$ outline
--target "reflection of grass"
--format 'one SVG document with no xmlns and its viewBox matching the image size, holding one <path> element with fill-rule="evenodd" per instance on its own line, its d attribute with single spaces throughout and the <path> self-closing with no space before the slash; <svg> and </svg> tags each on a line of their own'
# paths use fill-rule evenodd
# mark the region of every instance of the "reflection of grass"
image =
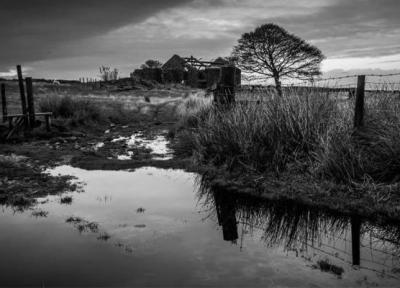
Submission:
<svg viewBox="0 0 400 288">
<path fill-rule="evenodd" d="M 321 239 L 325 235 L 340 235 L 350 227 L 350 221 L 347 217 L 335 213 L 304 205 L 299 204 L 294 201 L 278 201 L 264 200 L 262 201 L 257 197 L 244 194 L 239 194 L 221 189 L 210 189 L 206 182 L 202 182 L 198 195 L 204 206 L 215 214 L 222 209 L 233 209 L 237 218 L 239 223 L 246 223 L 246 230 L 260 229 L 264 232 L 263 239 L 269 246 L 282 245 L 287 249 L 296 248 L 297 243 L 314 243 L 317 239 Z"/>
<path fill-rule="evenodd" d="M 107 241 L 112 237 L 107 233 L 105 232 L 101 233 L 100 234 L 97 238 L 98 240 Z"/>
<path fill-rule="evenodd" d="M 65 196 L 64 198 L 63 196 L 60 200 L 61 205 L 62 204 L 71 205 L 73 200 L 72 196 Z"/>
<path fill-rule="evenodd" d="M 319 268 L 321 271 L 325 272 L 329 272 L 334 274 L 339 277 L 341 277 L 344 272 L 344 270 L 343 268 L 330 263 L 329 262 L 328 260 L 319 260 L 316 265 L 315 268 Z"/>
<path fill-rule="evenodd" d="M 135 211 L 138 213 L 144 213 L 145 212 L 145 208 L 141 207 L 140 207 Z"/>
<path fill-rule="evenodd" d="M 67 217 L 66 222 L 69 223 L 76 224 L 81 222 L 85 220 L 81 219 L 83 218 L 77 217 L 72 216 L 68 218 Z"/>
<path fill-rule="evenodd" d="M 88 232 L 97 233 L 99 228 L 99 227 L 98 223 L 94 222 L 90 222 L 79 217 L 75 217 L 73 216 L 66 219 L 66 222 L 74 225 L 80 233 L 84 232 Z"/>
<path fill-rule="evenodd" d="M 49 213 L 49 212 L 41 210 L 37 210 L 33 211 L 31 215 L 34 217 L 38 218 L 41 217 L 47 217 Z"/>
<path fill-rule="evenodd" d="M 377 260 L 374 264 L 386 266 L 386 262 L 379 262 L 384 254 L 392 259 L 394 264 L 398 262 L 400 253 L 400 227 L 397 222 L 381 225 L 371 221 L 362 221 L 360 227 L 354 226 L 357 219 L 352 216 L 342 215 L 332 210 L 320 209 L 311 205 L 304 205 L 292 200 L 263 200 L 256 196 L 209 186 L 203 179 L 200 183 L 200 188 L 198 192 L 198 202 L 201 206 L 203 211 L 208 211 L 207 218 L 213 219 L 222 225 L 224 233 L 232 234 L 242 232 L 242 236 L 248 233 L 259 236 L 269 247 L 281 247 L 286 251 L 294 251 L 310 261 L 321 252 L 325 258 L 327 254 L 332 262 L 320 261 L 316 268 L 333 273 L 339 276 L 343 273 L 343 268 L 330 264 L 334 261 L 347 261 L 343 258 L 343 245 L 349 245 L 343 242 L 352 237 L 348 234 L 352 233 L 361 239 L 360 244 L 365 253 L 371 253 L 371 257 Z M 229 217 L 234 218 L 234 224 L 230 225 Z M 364 262 L 365 267 L 371 266 Z"/>
</svg>

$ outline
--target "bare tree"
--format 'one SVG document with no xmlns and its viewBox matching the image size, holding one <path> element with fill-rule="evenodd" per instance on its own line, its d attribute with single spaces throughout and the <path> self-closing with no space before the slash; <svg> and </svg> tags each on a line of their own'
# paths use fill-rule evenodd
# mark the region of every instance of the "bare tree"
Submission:
<svg viewBox="0 0 400 288">
<path fill-rule="evenodd" d="M 143 63 L 141 66 L 142 70 L 144 68 L 161 68 L 162 64 L 162 63 L 157 60 L 154 60 L 150 59 L 146 61 L 144 65 Z"/>
<path fill-rule="evenodd" d="M 107 81 L 116 80 L 118 79 L 118 69 L 114 68 L 112 71 L 111 68 L 106 66 L 102 66 L 100 67 L 99 68 L 100 72 L 100 76 L 103 81 Z"/>
<path fill-rule="evenodd" d="M 320 69 L 320 63 L 325 57 L 319 49 L 300 38 L 294 35 L 289 33 L 284 29 L 277 25 L 270 23 L 256 28 L 253 32 L 243 34 L 234 48 L 231 56 L 239 67 L 246 73 L 274 79 L 278 95 L 282 96 L 281 78 L 292 78 L 306 80 L 312 79 L 316 76 L 321 74 Z"/>
</svg>

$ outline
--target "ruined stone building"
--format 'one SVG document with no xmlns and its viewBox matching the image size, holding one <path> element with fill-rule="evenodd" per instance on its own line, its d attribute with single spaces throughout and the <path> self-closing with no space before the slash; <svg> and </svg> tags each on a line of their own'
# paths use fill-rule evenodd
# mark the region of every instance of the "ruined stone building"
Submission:
<svg viewBox="0 0 400 288">
<path fill-rule="evenodd" d="M 161 83 L 177 83 L 196 88 L 209 88 L 217 84 L 221 76 L 221 67 L 230 66 L 229 62 L 220 56 L 212 62 L 199 60 L 192 56 L 190 57 L 182 57 L 175 54 L 160 68 L 152 68 L 136 69 L 131 75 L 132 77 L 137 76 L 147 80 L 155 81 Z M 235 77 L 236 85 L 240 85 L 241 80 L 240 75 L 240 69 L 235 69 L 237 75 Z"/>
</svg>

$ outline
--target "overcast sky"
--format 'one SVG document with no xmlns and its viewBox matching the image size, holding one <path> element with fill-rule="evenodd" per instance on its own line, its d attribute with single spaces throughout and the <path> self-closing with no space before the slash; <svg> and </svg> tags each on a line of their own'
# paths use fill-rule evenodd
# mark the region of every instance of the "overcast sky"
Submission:
<svg viewBox="0 0 400 288">
<path fill-rule="evenodd" d="M 327 57 L 322 66 L 323 71 L 338 69 L 384 69 L 391 70 L 400 68 L 400 0 L 106 0 L 0 0 L 0 77 L 14 74 L 14 64 L 22 64 L 28 74 L 34 77 L 77 79 L 81 77 L 98 77 L 98 66 L 103 65 L 119 68 L 123 77 L 127 75 L 147 59 L 159 59 L 162 63 L 174 54 L 199 57 L 207 60 L 221 56 L 228 56 L 242 33 L 251 31 L 261 24 L 272 22 L 281 26 L 319 47 Z"/>
</svg>

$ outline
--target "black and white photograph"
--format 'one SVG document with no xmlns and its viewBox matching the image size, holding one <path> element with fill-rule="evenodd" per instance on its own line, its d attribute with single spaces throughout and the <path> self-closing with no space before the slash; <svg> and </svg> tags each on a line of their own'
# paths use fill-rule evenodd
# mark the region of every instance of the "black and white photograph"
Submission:
<svg viewBox="0 0 400 288">
<path fill-rule="evenodd" d="M 0 0 L 0 287 L 400 287 L 400 0 Z"/>
</svg>

